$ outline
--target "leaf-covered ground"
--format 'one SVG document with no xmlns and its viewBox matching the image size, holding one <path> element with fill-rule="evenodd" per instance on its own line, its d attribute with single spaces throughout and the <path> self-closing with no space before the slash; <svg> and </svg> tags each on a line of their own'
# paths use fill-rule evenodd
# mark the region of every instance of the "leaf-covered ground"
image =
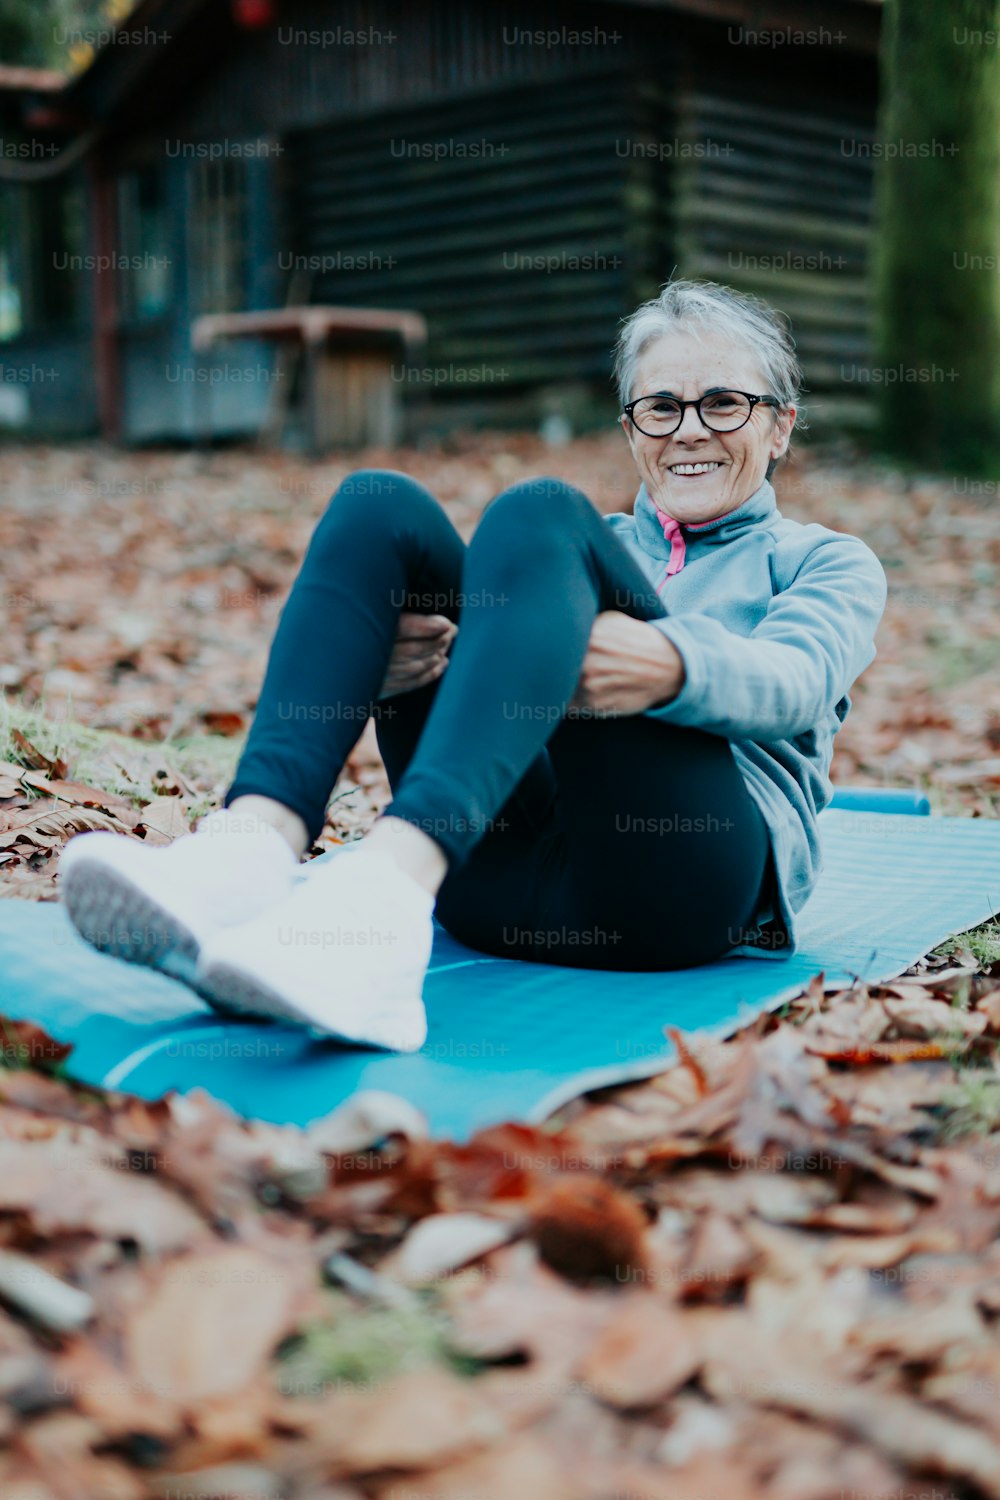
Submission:
<svg viewBox="0 0 1000 1500">
<path fill-rule="evenodd" d="M 822 984 L 727 1043 L 678 1038 L 682 1063 L 659 1078 L 576 1102 L 543 1130 L 501 1125 L 462 1147 L 425 1140 L 420 1119 L 397 1099 L 360 1096 L 306 1131 L 243 1123 L 202 1095 L 147 1102 L 72 1085 L 63 1048 L 28 1026 L 4 1022 L 0 1092 L 0 1488 L 4 1500 L 237 1500 L 524 1500 L 811 1500 L 1000 1499 L 1000 1070 L 1000 930 L 993 925 L 947 945 L 890 986 L 825 993 Z M 73 448 L 0 450 L 0 585 L 6 622 L 0 661 L 0 882 L 7 898 L 52 899 L 58 849 L 77 828 L 109 826 L 158 843 L 176 836 L 223 794 L 249 720 L 278 610 L 325 499 L 350 465 L 242 453 L 125 455 Z M 890 578 L 890 607 L 837 752 L 835 780 L 926 787 L 938 811 L 993 817 L 1000 783 L 998 548 L 990 497 L 944 481 L 879 473 L 844 456 L 800 460 L 777 484 L 785 514 L 858 532 L 879 552 Z M 556 472 L 579 483 L 604 510 L 628 506 L 635 489 L 620 440 L 599 438 L 548 451 L 534 438 L 493 436 L 363 459 L 416 473 L 446 502 L 467 536 L 488 497 L 518 476 Z M 321 844 L 361 834 L 387 796 L 380 766 L 363 742 L 339 785 Z"/>
</svg>

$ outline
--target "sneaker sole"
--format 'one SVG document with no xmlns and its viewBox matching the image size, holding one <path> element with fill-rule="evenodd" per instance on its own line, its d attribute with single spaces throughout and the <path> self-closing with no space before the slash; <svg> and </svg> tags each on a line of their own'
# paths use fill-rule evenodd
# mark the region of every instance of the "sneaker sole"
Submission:
<svg viewBox="0 0 1000 1500">
<path fill-rule="evenodd" d="M 407 1052 L 418 1051 L 420 1047 L 402 1048 L 364 1038 L 350 1036 L 341 1030 L 333 1029 L 279 992 L 231 964 L 220 960 L 207 966 L 199 975 L 193 987 L 202 998 L 222 1011 L 308 1027 L 321 1034 L 358 1047 L 376 1047 L 380 1050 Z"/>
<path fill-rule="evenodd" d="M 210 1004 L 221 1010 L 241 1014 L 288 1022 L 322 1029 L 321 1023 L 270 987 L 228 963 L 219 962 L 210 965 L 198 975 L 195 985 L 197 993 Z"/>
<path fill-rule="evenodd" d="M 124 874 L 95 859 L 85 861 L 81 859 L 60 880 L 63 903 L 72 922 L 82 937 L 95 949 L 116 958 L 160 971 L 188 982 L 193 978 L 200 951 L 199 943 L 192 932 Z"/>
</svg>

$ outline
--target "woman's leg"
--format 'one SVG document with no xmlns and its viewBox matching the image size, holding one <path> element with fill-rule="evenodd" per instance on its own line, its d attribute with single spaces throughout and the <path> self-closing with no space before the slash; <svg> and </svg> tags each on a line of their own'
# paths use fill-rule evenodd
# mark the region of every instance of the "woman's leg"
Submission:
<svg viewBox="0 0 1000 1500">
<path fill-rule="evenodd" d="M 646 620 L 665 613 L 650 581 L 582 492 L 557 479 L 541 479 L 515 485 L 489 505 L 467 550 L 461 588 L 461 619 L 446 675 L 437 685 L 417 742 L 412 745 L 387 814 L 424 830 L 444 848 L 452 874 L 462 867 L 530 769 L 533 783 L 547 782 L 549 802 L 554 790 L 549 774 L 536 765 L 574 695 L 596 615 L 604 610 L 620 610 Z"/>
<path fill-rule="evenodd" d="M 378 736 L 395 794 L 389 813 L 422 828 L 446 850 L 452 866 L 437 902 L 441 920 L 467 942 L 512 955 L 587 966 L 663 968 L 704 961 L 740 940 L 729 929 L 750 916 L 767 856 L 766 832 L 724 740 L 638 717 L 560 720 L 575 688 L 594 619 L 601 609 L 619 609 L 645 620 L 664 613 L 651 584 L 584 495 L 557 480 L 541 480 L 513 487 L 488 508 L 467 554 L 434 499 L 407 477 L 393 474 L 395 511 L 374 526 L 367 506 L 350 520 L 332 505 L 320 526 L 343 554 L 356 547 L 362 567 L 339 570 L 365 579 L 364 591 L 336 582 L 335 558 L 314 543 L 301 578 L 285 611 L 300 629 L 278 632 L 258 713 L 261 727 L 226 798 L 257 791 L 300 809 L 318 834 L 330 788 L 383 679 L 400 607 L 427 607 L 461 621 L 447 676 L 431 687 L 383 701 L 375 709 Z M 345 688 L 345 654 L 356 669 L 363 654 L 316 652 L 317 621 L 325 611 L 338 620 L 338 633 L 321 629 L 324 640 L 349 640 L 361 624 L 369 667 L 356 673 L 353 694 Z M 358 542 L 389 520 L 388 536 L 367 549 Z M 389 612 L 375 604 L 380 588 L 392 597 Z M 298 778 L 289 776 L 276 746 L 281 746 Z M 436 544 L 427 549 L 426 519 Z"/>
<path fill-rule="evenodd" d="M 745 939 L 770 863 L 770 841 L 766 824 L 745 783 L 727 739 L 700 730 L 664 724 L 642 715 L 563 722 L 548 747 L 559 790 L 559 858 L 551 863 L 531 957 L 544 961 L 598 968 L 672 969 L 708 963 Z M 507 932 L 502 947 L 517 946 L 518 935 Z"/>
<path fill-rule="evenodd" d="M 465 544 L 436 500 L 417 481 L 394 471 L 359 471 L 342 482 L 314 531 L 307 553 L 280 617 L 250 733 L 223 805 L 228 807 L 238 798 L 266 798 L 298 815 L 310 843 L 320 834 L 331 790 L 372 709 L 383 682 L 402 609 L 431 612 L 458 619 L 455 595 L 461 583 Z M 390 718 L 407 714 L 404 694 L 377 706 L 376 713 Z"/>
<path fill-rule="evenodd" d="M 251 733 L 221 811 L 201 820 L 196 832 L 160 849 L 102 831 L 77 836 L 60 861 L 61 888 L 71 920 L 92 944 L 129 961 L 152 964 L 190 979 L 209 941 L 281 904 L 294 887 L 296 859 L 320 832 L 330 791 L 382 685 L 402 608 L 421 609 L 425 594 L 443 595 L 437 611 L 449 612 L 448 592 L 460 584 L 464 544 L 437 502 L 409 477 L 389 472 L 359 472 L 344 481 L 317 527 L 301 570 L 281 615 Z"/>
<path fill-rule="evenodd" d="M 477 846 L 466 868 L 445 880 L 438 901 L 438 917 L 453 935 L 472 946 L 502 956 L 575 967 L 624 970 L 664 970 L 708 963 L 743 941 L 765 880 L 771 874 L 769 836 L 762 816 L 747 790 L 727 740 L 693 729 L 666 725 L 640 715 L 615 718 L 564 721 L 548 745 L 548 755 L 557 790 L 553 816 L 531 859 L 525 858 L 520 872 L 504 854 L 504 833 L 491 833 Z"/>
<path fill-rule="evenodd" d="M 507 491 L 487 511 L 469 549 L 463 579 L 463 616 L 446 678 L 411 696 L 411 714 L 377 726 L 394 793 L 390 814 L 411 819 L 450 850 L 451 867 L 438 896 L 438 917 L 458 938 L 489 951 L 585 967 L 665 969 L 708 961 L 742 940 L 769 863 L 767 830 L 724 738 L 635 716 L 563 719 L 597 611 L 614 608 L 646 620 L 665 611 L 636 563 L 582 495 L 557 481 L 542 480 Z"/>
<path fill-rule="evenodd" d="M 479 837 L 462 867 L 447 874 L 437 893 L 436 915 L 444 926 L 471 946 L 491 949 L 496 924 L 522 926 L 536 905 L 539 879 L 546 866 L 546 855 L 555 825 L 555 810 L 558 790 L 547 751 L 543 748 L 487 827 L 478 829 Z M 378 743 L 393 794 L 397 793 L 442 685 L 441 681 L 378 704 L 374 714 Z M 432 839 L 442 831 L 429 816 L 420 825 Z M 374 847 L 374 830 L 366 842 Z"/>
</svg>

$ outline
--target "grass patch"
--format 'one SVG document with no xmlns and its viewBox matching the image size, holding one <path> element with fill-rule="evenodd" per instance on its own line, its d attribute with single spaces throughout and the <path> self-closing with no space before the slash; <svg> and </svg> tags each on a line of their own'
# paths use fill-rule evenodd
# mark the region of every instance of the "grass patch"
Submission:
<svg viewBox="0 0 1000 1500">
<path fill-rule="evenodd" d="M 443 1313 L 429 1300 L 419 1299 L 410 1307 L 357 1306 L 345 1293 L 329 1292 L 330 1317 L 308 1327 L 280 1353 L 275 1383 L 284 1395 L 317 1398 L 342 1387 L 365 1390 L 406 1371 L 430 1364 L 442 1364 L 455 1372 L 470 1376 L 480 1367 L 479 1362 L 456 1354 L 448 1343 L 449 1324 Z"/>
<path fill-rule="evenodd" d="M 5 694 L 0 695 L 0 759 L 27 766 L 29 761 L 12 736 L 16 728 L 47 757 L 66 761 L 68 778 L 126 797 L 137 806 L 150 801 L 178 776 L 191 787 L 194 794 L 188 798 L 191 817 L 199 817 L 216 807 L 233 775 L 244 738 L 202 734 L 155 743 L 141 741 L 113 731 L 93 729 L 68 716 L 47 713 L 43 702 L 30 707 Z"/>
<path fill-rule="evenodd" d="M 960 638 L 955 635 L 932 629 L 926 632 L 927 659 L 931 672 L 933 691 L 943 691 L 968 681 L 972 677 L 996 673 L 1000 668 L 1000 642 L 993 640 L 983 640 L 972 637 Z"/>
<path fill-rule="evenodd" d="M 953 958 L 960 950 L 968 950 L 985 970 L 1000 962 L 1000 921 L 993 918 L 966 932 L 952 935 L 931 952 L 936 955 Z"/>
<path fill-rule="evenodd" d="M 971 1071 L 965 1074 L 957 1085 L 943 1096 L 939 1107 L 941 1114 L 937 1135 L 942 1142 L 948 1143 L 967 1138 L 988 1136 L 1000 1127 L 1000 1074 L 994 1069 Z"/>
</svg>

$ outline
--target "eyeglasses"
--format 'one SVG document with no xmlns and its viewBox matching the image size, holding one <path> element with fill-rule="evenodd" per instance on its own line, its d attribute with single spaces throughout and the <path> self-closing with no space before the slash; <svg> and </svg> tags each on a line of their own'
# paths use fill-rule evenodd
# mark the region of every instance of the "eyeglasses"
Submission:
<svg viewBox="0 0 1000 1500">
<path fill-rule="evenodd" d="M 625 405 L 623 411 L 638 430 L 646 435 L 657 437 L 669 435 L 678 430 L 688 407 L 694 408 L 703 426 L 710 431 L 729 432 L 738 430 L 749 421 L 755 407 L 759 404 L 780 408 L 781 402 L 772 396 L 751 394 L 733 390 L 710 391 L 695 401 L 684 401 L 659 393 L 642 397 Z"/>
</svg>

